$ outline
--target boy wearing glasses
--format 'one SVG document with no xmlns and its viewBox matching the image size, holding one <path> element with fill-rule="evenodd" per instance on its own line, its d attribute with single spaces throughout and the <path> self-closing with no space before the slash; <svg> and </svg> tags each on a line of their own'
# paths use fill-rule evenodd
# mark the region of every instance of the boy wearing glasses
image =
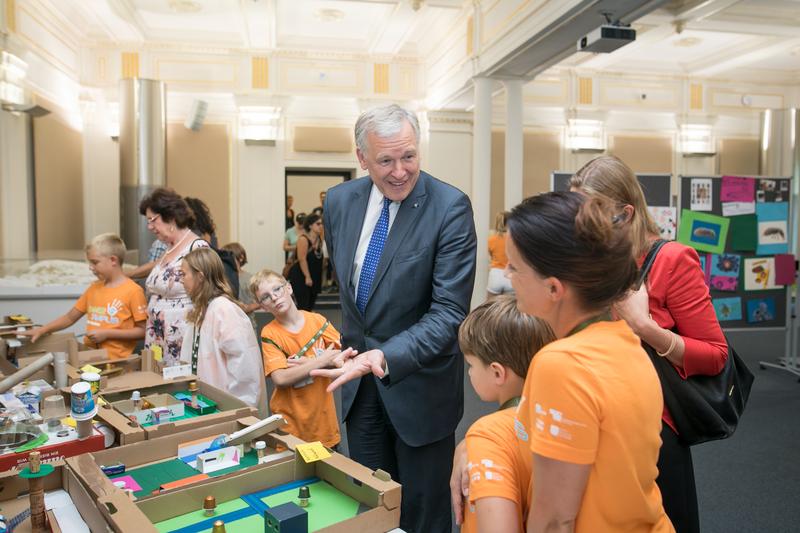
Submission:
<svg viewBox="0 0 800 533">
<path fill-rule="evenodd" d="M 339 425 L 332 393 L 325 391 L 330 383 L 330 378 L 312 378 L 309 374 L 311 370 L 335 365 L 335 357 L 340 355 L 340 334 L 322 315 L 298 309 L 292 297 L 293 292 L 291 284 L 281 275 L 265 268 L 251 278 L 249 287 L 261 308 L 276 317 L 261 330 L 261 342 L 265 373 L 274 382 L 275 390 L 270 400 L 270 408 L 273 414 L 282 414 L 287 422 L 286 431 L 308 442 L 320 441 L 326 447 L 335 447 L 340 441 Z"/>
</svg>

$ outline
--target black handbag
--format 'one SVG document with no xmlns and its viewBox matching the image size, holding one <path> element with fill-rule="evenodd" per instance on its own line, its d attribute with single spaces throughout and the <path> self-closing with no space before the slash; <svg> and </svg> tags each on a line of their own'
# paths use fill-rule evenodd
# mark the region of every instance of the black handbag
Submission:
<svg viewBox="0 0 800 533">
<path fill-rule="evenodd" d="M 733 434 L 747 403 L 754 377 L 732 346 L 726 337 L 728 348 L 728 356 L 724 367 L 720 373 L 714 376 L 696 375 L 683 379 L 667 359 L 658 355 L 655 349 L 642 341 L 643 346 L 649 355 L 658 374 L 663 392 L 665 404 L 673 419 L 680 441 L 688 446 L 726 438 Z M 659 240 L 654 243 L 645 260 L 639 274 L 639 284 L 644 283 L 657 254 L 666 241 Z"/>
</svg>

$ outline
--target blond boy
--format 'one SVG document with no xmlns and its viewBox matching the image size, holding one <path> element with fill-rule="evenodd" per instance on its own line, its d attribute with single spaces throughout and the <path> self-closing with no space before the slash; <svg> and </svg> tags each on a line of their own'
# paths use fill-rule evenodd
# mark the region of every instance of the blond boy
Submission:
<svg viewBox="0 0 800 533">
<path fill-rule="evenodd" d="M 323 316 L 316 313 L 298 310 L 292 296 L 292 285 L 281 274 L 265 269 L 255 274 L 250 281 L 250 289 L 262 309 L 272 314 L 276 318 L 262 329 L 261 337 L 265 374 L 275 383 L 275 390 L 270 401 L 270 408 L 273 414 L 282 414 L 287 422 L 286 431 L 308 442 L 318 441 L 331 448 L 340 442 L 339 425 L 332 393 L 326 391 L 331 379 L 320 377 L 310 378 L 311 370 L 328 367 L 334 364 L 340 348 L 340 334 Z"/>
<path fill-rule="evenodd" d="M 138 340 L 144 338 L 147 305 L 142 288 L 125 275 L 122 269 L 126 248 L 121 238 L 111 233 L 97 235 L 85 248 L 89 268 L 98 280 L 90 285 L 73 307 L 64 315 L 41 327 L 35 328 L 25 333 L 35 341 L 43 335 L 70 327 L 83 316 L 87 314 L 86 343 L 106 350 L 110 359 L 123 359 L 131 355 Z"/>
<path fill-rule="evenodd" d="M 530 454 L 521 454 L 516 441 L 514 418 L 531 358 L 540 348 L 555 339 L 552 331 L 542 320 L 519 313 L 514 296 L 502 295 L 479 306 L 468 315 L 459 330 L 459 343 L 469 368 L 470 382 L 481 400 L 500 404 L 499 410 L 476 421 L 467 432 L 465 439 L 469 478 L 468 500 L 463 518 L 462 533 L 506 531 L 520 531 L 524 529 L 527 507 L 532 460 Z"/>
</svg>

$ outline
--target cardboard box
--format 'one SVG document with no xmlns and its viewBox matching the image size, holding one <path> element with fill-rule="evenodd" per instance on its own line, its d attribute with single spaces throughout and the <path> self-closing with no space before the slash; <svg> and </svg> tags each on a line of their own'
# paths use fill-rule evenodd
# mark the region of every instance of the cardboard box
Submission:
<svg viewBox="0 0 800 533">
<path fill-rule="evenodd" d="M 120 464 L 124 464 L 128 470 L 178 457 L 178 449 L 181 444 L 207 438 L 213 438 L 223 434 L 229 435 L 256 423 L 260 420 L 253 416 L 247 416 L 236 420 L 232 420 L 209 425 L 160 438 L 156 440 L 146 440 L 123 446 L 101 450 L 80 456 L 81 469 L 76 469 L 77 475 L 88 485 L 103 492 L 112 491 L 113 482 L 101 472 L 100 467 Z M 278 446 L 283 446 L 283 442 L 276 439 L 275 434 L 269 433 L 270 428 L 264 428 L 248 435 L 248 439 L 266 441 L 268 445 L 267 454 L 275 453 Z M 287 460 L 284 458 L 278 458 L 268 463 L 256 466 L 263 467 L 278 461 Z"/>
<path fill-rule="evenodd" d="M 179 488 L 134 502 L 151 527 L 155 523 L 202 509 L 204 498 L 209 495 L 214 495 L 218 505 L 263 490 L 313 477 L 323 480 L 368 509 L 352 517 L 318 530 L 325 533 L 380 532 L 388 531 L 398 527 L 400 514 L 401 488 L 396 482 L 381 479 L 371 470 L 337 453 L 332 453 L 331 457 L 311 463 L 305 463 L 299 455 L 276 463 L 260 465 L 228 475 L 209 479 L 193 485 Z M 66 461 L 82 481 L 87 480 L 89 489 L 108 494 L 121 491 L 105 479 L 96 462 L 98 456 L 114 456 L 124 448 L 70 458 Z M 113 529 L 120 531 L 139 531 L 140 517 L 133 517 L 130 523 L 122 522 L 119 517 L 110 517 Z M 271 433 L 268 438 L 292 450 L 304 442 L 292 436 L 284 436 Z M 146 451 L 151 457 L 157 453 L 154 448 L 168 440 L 162 439 L 157 441 L 134 444 L 138 452 Z"/>
<path fill-rule="evenodd" d="M 197 380 L 192 376 L 169 381 L 160 380 L 158 386 L 144 387 L 134 379 L 141 376 L 134 373 L 121 376 L 114 391 L 101 390 L 101 395 L 107 404 L 99 408 L 95 420 L 112 428 L 118 436 L 117 442 L 120 446 L 144 440 L 158 438 L 216 423 L 257 415 L 257 409 L 251 407 L 238 398 L 224 391 Z M 157 425 L 146 427 L 141 426 L 110 405 L 117 401 L 130 399 L 131 393 L 137 389 L 143 397 L 154 394 L 167 394 L 187 390 L 189 381 L 197 381 L 200 394 L 216 402 L 220 412 L 182 420 L 163 422 Z M 155 373 L 140 373 L 153 375 Z"/>
<path fill-rule="evenodd" d="M 121 523 L 136 528 L 125 530 L 140 533 L 153 533 L 157 530 L 142 514 L 130 499 L 118 490 L 98 497 L 89 492 L 84 484 L 78 481 L 73 471 L 62 462 L 54 463 L 55 471 L 44 479 L 45 492 L 62 489 L 66 491 L 84 521 L 93 532 L 103 532 L 113 528 L 113 524 Z M 0 507 L 6 518 L 11 518 L 29 507 L 28 489 L 28 481 L 19 477 L 16 472 L 7 472 L 0 475 Z M 53 512 L 49 510 L 48 517 L 53 533 L 69 532 L 59 525 Z M 31 533 L 31 522 L 28 518 L 15 528 L 16 533 Z"/>
<path fill-rule="evenodd" d="M 54 444 L 45 444 L 35 448 L 35 451 L 40 451 L 42 462 L 50 462 L 81 454 L 103 450 L 105 437 L 98 430 L 93 428 L 92 435 L 86 439 L 80 440 L 76 439 Z M 9 470 L 23 468 L 28 461 L 28 456 L 31 450 L 17 453 L 7 453 L 0 455 L 0 472 L 4 472 Z"/>
</svg>

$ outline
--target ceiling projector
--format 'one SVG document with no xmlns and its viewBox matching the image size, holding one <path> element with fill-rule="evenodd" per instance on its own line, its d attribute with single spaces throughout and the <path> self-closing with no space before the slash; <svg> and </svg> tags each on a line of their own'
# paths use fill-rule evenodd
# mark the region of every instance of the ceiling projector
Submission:
<svg viewBox="0 0 800 533">
<path fill-rule="evenodd" d="M 577 41 L 577 51 L 600 53 L 609 53 L 621 47 L 634 41 L 636 37 L 636 31 L 629 27 L 609 24 L 605 24 L 583 37 Z"/>
</svg>

